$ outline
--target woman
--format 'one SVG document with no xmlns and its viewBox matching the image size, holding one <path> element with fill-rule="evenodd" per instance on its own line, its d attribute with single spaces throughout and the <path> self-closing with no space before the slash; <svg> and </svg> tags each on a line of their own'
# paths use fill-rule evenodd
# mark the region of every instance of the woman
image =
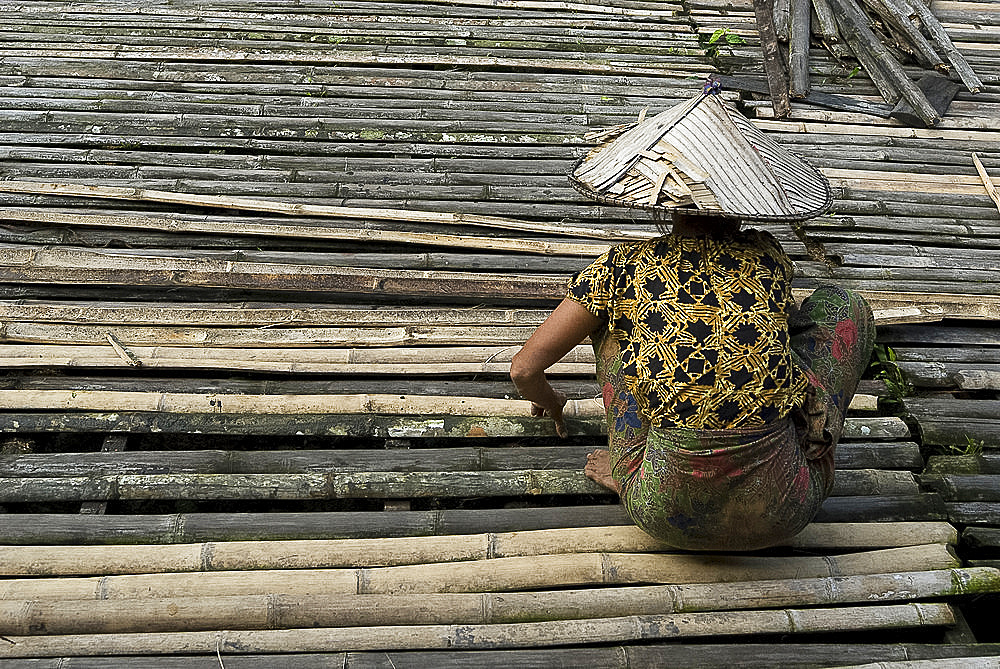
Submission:
<svg viewBox="0 0 1000 669">
<path fill-rule="evenodd" d="M 651 240 L 614 247 L 570 281 L 566 297 L 514 358 L 510 373 L 521 395 L 532 402 L 532 415 L 552 417 L 559 435 L 567 436 L 562 411 L 566 398 L 550 386 L 543 372 L 589 335 L 593 344 L 607 413 L 609 449 L 592 452 L 585 469 L 587 476 L 619 494 L 626 510 L 639 527 L 673 547 L 700 550 L 751 550 L 787 541 L 810 522 L 832 489 L 834 448 L 843 429 L 844 414 L 870 355 L 875 333 L 871 311 L 859 295 L 836 288 L 820 288 L 796 311 L 791 294 L 792 264 L 770 233 L 741 229 L 741 219 L 797 220 L 829 207 L 829 187 L 819 173 L 763 136 L 735 111 L 708 92 L 641 124 L 583 160 L 572 176 L 579 188 L 603 201 L 625 204 L 638 192 L 643 204 L 673 211 L 672 232 Z M 730 139 L 722 154 L 705 151 L 699 132 Z M 643 189 L 643 178 L 654 186 L 652 196 Z M 759 191 L 771 191 L 763 202 Z"/>
</svg>

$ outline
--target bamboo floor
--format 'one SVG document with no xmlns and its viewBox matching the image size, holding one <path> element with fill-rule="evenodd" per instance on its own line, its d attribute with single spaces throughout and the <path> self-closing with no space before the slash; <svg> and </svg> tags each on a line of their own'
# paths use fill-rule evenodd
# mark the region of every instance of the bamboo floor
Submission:
<svg viewBox="0 0 1000 669">
<path fill-rule="evenodd" d="M 837 486 L 814 523 L 790 545 L 750 554 L 683 554 L 658 545 L 633 528 L 614 498 L 581 474 L 586 454 L 601 445 L 605 428 L 590 348 L 582 345 L 552 369 L 554 384 L 570 396 L 567 441 L 530 416 L 507 377 L 511 357 L 560 297 L 565 280 L 614 243 L 655 235 L 648 215 L 587 202 L 571 188 L 565 174 L 592 145 L 586 134 L 660 111 L 696 93 L 712 71 L 763 82 L 752 3 L 741 0 L 559 2 L 142 0 L 91 2 L 6 3 L 0 13 L 0 449 L 0 667 L 660 667 L 997 666 L 1000 642 L 994 627 L 1000 583 L 1000 215 L 971 158 L 976 153 L 993 185 L 1000 182 L 1000 5 L 936 0 L 930 7 L 985 83 L 978 95 L 960 92 L 937 128 L 912 128 L 882 117 L 793 101 L 790 116 L 777 120 L 759 96 L 727 90 L 761 128 L 819 166 L 835 186 L 833 213 L 797 226 L 767 225 L 795 261 L 797 298 L 828 281 L 865 292 L 876 311 L 881 355 L 852 406 L 837 460 Z M 865 73 L 815 47 L 809 55 L 813 89 L 876 105 L 885 102 Z"/>
</svg>

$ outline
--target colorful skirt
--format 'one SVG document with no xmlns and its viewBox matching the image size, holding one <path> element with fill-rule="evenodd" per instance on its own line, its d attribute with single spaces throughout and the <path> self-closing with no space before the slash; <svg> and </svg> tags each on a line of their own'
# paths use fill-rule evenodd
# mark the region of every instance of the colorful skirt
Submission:
<svg viewBox="0 0 1000 669">
<path fill-rule="evenodd" d="M 815 291 L 788 320 L 795 361 L 805 370 L 810 383 L 804 403 L 789 415 L 763 428 L 711 430 L 651 426 L 637 411 L 637 402 L 623 382 L 620 346 L 610 335 L 595 341 L 598 378 L 603 387 L 607 416 L 612 474 L 620 486 L 622 503 L 632 520 L 647 533 L 676 548 L 695 550 L 752 550 L 782 543 L 797 534 L 813 519 L 832 489 L 834 477 L 834 449 L 842 434 L 846 410 L 870 358 L 876 332 L 871 309 L 859 294 L 834 287 L 823 287 Z"/>
</svg>

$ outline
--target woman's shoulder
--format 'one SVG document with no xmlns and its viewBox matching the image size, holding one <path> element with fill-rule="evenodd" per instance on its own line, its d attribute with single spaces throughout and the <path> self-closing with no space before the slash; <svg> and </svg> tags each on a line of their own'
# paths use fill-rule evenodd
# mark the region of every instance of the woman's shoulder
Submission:
<svg viewBox="0 0 1000 669">
<path fill-rule="evenodd" d="M 627 242 L 617 245 L 611 248 L 608 255 L 609 261 L 616 265 L 621 265 L 629 263 L 633 263 L 645 256 L 654 255 L 660 255 L 666 247 L 663 244 L 669 244 L 668 237 L 657 237 L 646 240 Z"/>
</svg>

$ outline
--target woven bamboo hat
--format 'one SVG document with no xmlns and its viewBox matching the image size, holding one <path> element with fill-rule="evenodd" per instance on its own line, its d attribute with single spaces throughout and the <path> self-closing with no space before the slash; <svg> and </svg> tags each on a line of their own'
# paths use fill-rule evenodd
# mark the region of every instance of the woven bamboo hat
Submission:
<svg viewBox="0 0 1000 669">
<path fill-rule="evenodd" d="M 716 215 L 747 220 L 803 220 L 820 215 L 830 207 L 832 201 L 829 183 L 819 171 L 769 138 L 719 96 L 717 84 L 709 83 L 701 94 L 653 117 L 644 120 L 614 139 L 597 147 L 579 162 L 570 176 L 571 182 L 581 192 L 602 202 L 616 205 Z"/>
</svg>

